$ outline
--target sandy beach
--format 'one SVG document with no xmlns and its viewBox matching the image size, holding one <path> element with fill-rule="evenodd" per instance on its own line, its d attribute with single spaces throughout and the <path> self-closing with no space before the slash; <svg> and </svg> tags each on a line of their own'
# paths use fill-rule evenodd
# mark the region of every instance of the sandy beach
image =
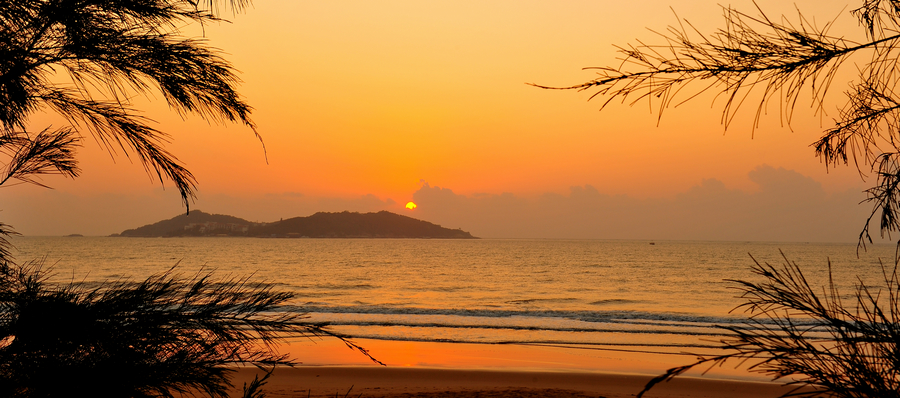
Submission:
<svg viewBox="0 0 900 398">
<path fill-rule="evenodd" d="M 267 396 L 275 398 L 290 397 L 367 397 L 374 398 L 427 397 L 442 398 L 495 397 L 499 398 L 526 397 L 594 397 L 618 398 L 633 397 L 652 376 L 605 373 L 520 371 L 421 368 L 367 367 L 330 367 L 277 368 L 266 387 Z M 789 390 L 780 385 L 772 383 L 704 378 L 684 377 L 655 387 L 646 397 L 672 397 L 699 398 L 726 397 L 749 398 L 776 397 Z M 236 379 L 238 385 L 263 372 L 256 369 L 241 369 Z"/>
<path fill-rule="evenodd" d="M 692 356 L 651 354 L 640 352 L 572 349 L 542 346 L 440 343 L 364 340 L 356 341 L 388 366 L 379 366 L 334 340 L 298 341 L 281 348 L 303 363 L 296 368 L 277 368 L 265 388 L 268 397 L 404 397 L 443 398 L 494 397 L 501 398 L 524 397 L 634 397 L 650 379 L 670 367 L 687 363 Z M 683 397 L 687 398 L 736 397 L 757 398 L 779 396 L 790 389 L 745 370 L 725 367 L 713 369 L 705 374 L 699 370 L 654 388 L 646 397 Z M 253 367 L 238 370 L 234 383 L 238 386 L 264 373 Z"/>
</svg>

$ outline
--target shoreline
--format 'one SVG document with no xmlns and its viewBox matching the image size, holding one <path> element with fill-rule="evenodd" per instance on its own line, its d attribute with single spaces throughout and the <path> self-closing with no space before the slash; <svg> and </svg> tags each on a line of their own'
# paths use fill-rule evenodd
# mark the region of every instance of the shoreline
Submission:
<svg viewBox="0 0 900 398">
<path fill-rule="evenodd" d="M 585 347 L 569 347 L 554 345 L 526 344 L 490 344 L 405 341 L 365 339 L 351 339 L 388 368 L 422 368 L 488 371 L 604 373 L 655 377 L 674 367 L 681 366 L 694 362 L 696 355 L 684 353 L 658 353 L 644 352 L 638 346 L 632 349 Z M 382 367 L 361 353 L 351 349 L 338 339 L 332 338 L 294 340 L 278 347 L 277 352 L 284 354 L 297 361 L 300 367 Z M 755 382 L 771 382 L 769 377 L 746 370 L 746 366 L 738 367 L 736 363 L 718 367 L 700 366 L 685 373 L 686 377 Z"/>
<path fill-rule="evenodd" d="M 541 397 L 598 398 L 631 398 L 641 391 L 648 381 L 672 367 L 690 363 L 692 356 L 596 349 L 570 349 L 551 346 L 418 342 L 360 339 L 352 340 L 388 366 L 377 365 L 362 354 L 350 349 L 337 339 L 306 339 L 279 346 L 279 351 L 302 363 L 295 367 L 277 367 L 263 389 L 268 398 L 322 398 L 357 397 L 380 398 L 536 398 Z M 727 367 L 701 368 L 654 387 L 645 397 L 709 398 L 726 396 L 741 398 L 776 397 L 793 390 L 745 369 Z M 233 382 L 236 388 L 231 397 L 240 398 L 243 384 L 252 380 L 255 375 L 263 376 L 265 371 L 252 367 L 238 368 Z"/>
<path fill-rule="evenodd" d="M 579 398 L 586 397 L 623 398 L 635 396 L 653 376 L 643 375 L 569 371 L 565 372 L 468 369 L 445 369 L 418 367 L 303 366 L 292 368 L 277 368 L 263 387 L 267 397 L 275 398 L 304 397 L 316 398 L 335 397 L 400 398 L 422 397 L 427 398 L 465 398 L 564 397 Z M 792 389 L 777 383 L 686 377 L 681 377 L 656 386 L 644 396 L 650 398 L 674 397 L 693 398 L 731 397 L 740 398 L 778 397 Z M 264 371 L 254 368 L 240 368 L 235 376 L 234 383 L 237 388 L 232 397 L 240 397 L 243 384 L 253 379 L 255 375 L 265 375 Z"/>
</svg>

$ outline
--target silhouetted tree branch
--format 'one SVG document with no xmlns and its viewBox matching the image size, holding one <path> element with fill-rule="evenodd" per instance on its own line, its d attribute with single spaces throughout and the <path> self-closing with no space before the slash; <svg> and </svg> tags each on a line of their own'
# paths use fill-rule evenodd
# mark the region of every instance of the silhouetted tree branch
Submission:
<svg viewBox="0 0 900 398">
<path fill-rule="evenodd" d="M 784 396 L 887 397 L 900 397 L 900 282 L 897 265 L 892 268 L 883 268 L 885 286 L 880 290 L 874 290 L 859 281 L 852 303 L 845 303 L 831 278 L 829 262 L 829 285 L 820 293 L 810 285 L 797 265 L 786 258 L 780 267 L 756 262 L 752 272 L 763 278 L 763 282 L 731 281 L 737 285 L 746 301 L 739 309 L 743 309 L 751 316 L 745 325 L 722 327 L 733 334 L 721 342 L 722 355 L 698 358 L 695 363 L 670 369 L 664 374 L 651 380 L 638 397 L 653 387 L 700 365 L 719 366 L 730 359 L 750 363 L 750 370 L 771 376 L 776 380 L 788 377 L 786 384 L 798 387 Z"/>
<path fill-rule="evenodd" d="M 255 283 L 246 278 L 214 279 L 210 273 L 184 277 L 171 271 L 150 277 L 142 282 L 106 282 L 95 288 L 75 284 L 57 285 L 49 283 L 41 261 L 33 261 L 21 266 L 10 267 L 0 278 L 0 395 L 7 397 L 173 397 L 181 394 L 226 398 L 232 385 L 230 381 L 233 366 L 251 364 L 259 366 L 294 365 L 294 360 L 273 351 L 273 346 L 288 337 L 336 337 L 367 355 L 352 342 L 323 328 L 322 324 L 310 323 L 303 314 L 278 310 L 279 306 L 294 296 L 290 293 L 273 290 L 272 285 Z"/>
<path fill-rule="evenodd" d="M 79 172 L 73 153 L 79 141 L 75 132 L 70 127 L 51 131 L 47 129 L 31 137 L 24 134 L 8 134 L 0 137 L 0 152 L 4 152 L 11 158 L 5 169 L 0 176 L 0 186 L 12 179 L 44 186 L 33 177 L 45 174 L 61 174 L 75 178 Z"/>
<path fill-rule="evenodd" d="M 854 41 L 829 34 L 830 23 L 819 29 L 800 13 L 795 24 L 784 18 L 773 20 L 757 7 L 756 17 L 725 6 L 725 28 L 706 36 L 685 21 L 661 34 L 662 44 L 621 47 L 622 63 L 617 67 L 594 68 L 600 77 L 576 86 L 541 88 L 592 91 L 591 98 L 606 97 L 600 109 L 617 99 L 630 104 L 643 100 L 657 101 L 660 117 L 666 108 L 694 99 L 703 92 L 712 92 L 725 101 L 721 121 L 727 130 L 739 108 L 750 99 L 755 110 L 753 129 L 769 103 L 778 103 L 789 124 L 802 92 L 808 92 L 816 112 L 822 112 L 827 93 L 842 66 L 852 57 L 858 75 L 845 93 L 847 100 L 833 123 L 812 146 L 828 168 L 853 162 L 862 175 L 873 172 L 876 184 L 866 191 L 873 208 L 859 236 L 859 248 L 872 241 L 868 225 L 877 216 L 882 237 L 900 230 L 900 93 L 896 92 L 900 74 L 900 0 L 863 0 L 860 7 L 851 11 L 860 24 L 865 40 Z M 900 397 L 900 295 L 899 258 L 892 269 L 884 269 L 884 289 L 875 291 L 859 281 L 852 303 L 844 303 L 832 280 L 821 294 L 809 284 L 798 266 L 785 258 L 781 268 L 757 263 L 753 269 L 763 282 L 732 281 L 742 291 L 749 320 L 743 325 L 722 327 L 732 334 L 720 342 L 721 355 L 699 357 L 695 363 L 673 368 L 650 381 L 638 397 L 655 386 L 702 365 L 717 366 L 732 359 L 749 364 L 751 369 L 798 387 L 784 396 Z"/>
<path fill-rule="evenodd" d="M 119 149 L 135 154 L 148 171 L 160 181 L 171 180 L 181 194 L 184 204 L 189 207 L 196 188 L 196 178 L 163 148 L 169 136 L 149 125 L 150 121 L 129 105 L 134 94 L 160 92 L 171 108 L 182 114 L 195 113 L 209 120 L 241 123 L 249 127 L 260 137 L 250 117 L 251 107 L 236 93 L 235 86 L 239 81 L 230 64 L 202 40 L 182 37 L 180 29 L 189 24 L 221 21 L 217 14 L 224 8 L 240 11 L 250 4 L 247 0 L 218 1 L 176 0 L 116 0 L 112 1 L 22 0 L 2 2 L 0 8 L 0 135 L 14 137 L 18 141 L 35 138 L 27 130 L 30 115 L 42 110 L 52 111 L 64 117 L 70 125 L 56 131 L 71 131 L 66 151 L 56 151 L 68 157 L 64 169 L 56 169 L 59 173 L 74 177 L 77 173 L 73 147 L 78 142 L 75 132 L 92 134 L 113 154 Z M 70 78 L 68 85 L 52 75 L 62 71 Z M 36 183 L 34 178 L 16 179 Z M 44 167 L 40 175 L 52 171 Z"/>
<path fill-rule="evenodd" d="M 644 100 L 657 101 L 660 118 L 665 108 L 688 101 L 705 92 L 714 92 L 725 101 L 721 121 L 728 128 L 739 108 L 755 100 L 754 129 L 768 103 L 777 103 L 789 123 L 802 93 L 807 91 L 817 112 L 823 111 L 825 97 L 841 67 L 853 56 L 853 67 L 858 68 L 858 79 L 851 82 L 846 94 L 847 100 L 834 122 L 813 145 L 817 154 L 828 167 L 853 162 L 863 175 L 868 167 L 875 174 L 875 186 L 866 191 L 873 210 L 860 234 L 859 243 L 872 242 L 868 222 L 878 217 L 881 236 L 900 230 L 900 219 L 897 215 L 897 182 L 900 178 L 900 168 L 896 159 L 900 154 L 900 96 L 896 89 L 900 68 L 896 62 L 900 49 L 900 0 L 867 0 L 851 13 L 858 19 L 867 40 L 858 42 L 830 34 L 831 23 L 819 29 L 798 12 L 797 22 L 792 23 L 785 18 L 771 19 L 757 6 L 758 17 L 724 6 L 725 27 L 710 35 L 703 35 L 686 20 L 660 34 L 662 44 L 655 45 L 642 43 L 619 48 L 623 62 L 617 67 L 586 68 L 597 71 L 598 77 L 585 83 L 567 87 L 536 86 L 549 89 L 585 90 L 594 92 L 590 98 L 605 97 L 601 109 L 616 99 L 631 104 Z"/>
<path fill-rule="evenodd" d="M 42 185 L 38 177 L 49 174 L 78 177 L 76 152 L 83 135 L 91 134 L 113 156 L 120 150 L 127 156 L 136 156 L 150 175 L 162 182 L 173 181 L 187 208 L 195 195 L 196 179 L 165 147 L 169 136 L 156 128 L 131 105 L 132 96 L 160 92 L 169 106 L 181 115 L 196 114 L 208 120 L 240 123 L 251 128 L 262 143 L 250 116 L 251 108 L 234 89 L 239 81 L 230 64 L 203 40 L 182 37 L 183 26 L 222 21 L 217 15 L 224 10 L 241 11 L 250 4 L 249 0 L 0 0 L 0 162 L 0 187 L 12 181 Z M 60 285 L 49 283 L 42 261 L 14 262 L 8 238 L 15 232 L 0 222 L 0 397 L 77 397 L 120 398 L 195 396 L 226 398 L 231 387 L 229 365 L 294 365 L 294 361 L 272 349 L 287 337 L 334 337 L 378 363 L 364 348 L 295 312 L 283 312 L 280 306 L 293 296 L 247 279 L 214 280 L 208 273 L 185 278 L 170 271 L 139 282 L 106 282 L 93 289 L 77 284 Z M 54 112 L 66 119 L 66 126 L 29 132 L 29 117 L 40 111 Z M 267 376 L 244 387 L 245 397 L 261 397 Z"/>
</svg>

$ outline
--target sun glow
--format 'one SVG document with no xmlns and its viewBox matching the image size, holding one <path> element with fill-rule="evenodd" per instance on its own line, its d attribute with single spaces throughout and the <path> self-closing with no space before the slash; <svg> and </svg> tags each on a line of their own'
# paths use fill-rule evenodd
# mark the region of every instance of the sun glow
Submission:
<svg viewBox="0 0 900 398">
<path fill-rule="evenodd" d="M 413 202 L 408 202 L 405 207 L 410 210 L 413 210 L 417 208 L 417 205 Z"/>
</svg>

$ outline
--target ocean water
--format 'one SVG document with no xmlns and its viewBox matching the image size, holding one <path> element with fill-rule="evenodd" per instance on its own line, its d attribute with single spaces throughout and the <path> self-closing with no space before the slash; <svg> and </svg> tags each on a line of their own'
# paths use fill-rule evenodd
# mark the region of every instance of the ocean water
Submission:
<svg viewBox="0 0 900 398">
<path fill-rule="evenodd" d="M 220 276 L 248 277 L 293 292 L 296 298 L 279 310 L 307 313 L 313 321 L 328 321 L 336 331 L 360 338 L 411 341 L 486 343 L 517 343 L 666 353 L 703 351 L 722 336 L 720 326 L 744 321 L 747 314 L 731 311 L 742 302 L 731 279 L 755 280 L 750 268 L 754 261 L 782 264 L 782 254 L 800 265 L 814 286 L 827 283 L 828 259 L 841 292 L 850 297 L 858 280 L 877 285 L 882 279 L 880 259 L 892 266 L 895 246 L 878 244 L 858 254 L 855 244 L 656 241 L 523 240 L 409 240 L 333 239 L 33 237 L 18 237 L 13 240 L 18 261 L 39 260 L 53 267 L 53 281 L 84 283 L 139 279 L 171 269 L 186 276 L 209 270 Z"/>
</svg>

